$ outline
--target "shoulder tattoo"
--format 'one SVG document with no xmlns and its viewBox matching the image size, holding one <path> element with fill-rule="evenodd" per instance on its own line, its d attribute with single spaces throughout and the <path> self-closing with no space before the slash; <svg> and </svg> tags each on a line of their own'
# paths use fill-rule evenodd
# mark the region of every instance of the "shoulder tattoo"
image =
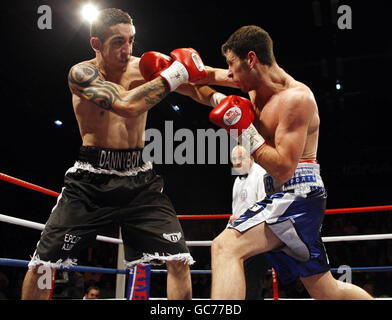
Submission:
<svg viewBox="0 0 392 320">
<path fill-rule="evenodd" d="M 117 86 L 115 84 L 108 81 L 104 81 L 97 67 L 93 65 L 85 63 L 75 65 L 69 72 L 68 77 L 69 84 L 81 94 L 85 98 L 102 108 L 108 110 L 112 109 L 112 104 L 117 100 L 121 100 Z"/>
</svg>

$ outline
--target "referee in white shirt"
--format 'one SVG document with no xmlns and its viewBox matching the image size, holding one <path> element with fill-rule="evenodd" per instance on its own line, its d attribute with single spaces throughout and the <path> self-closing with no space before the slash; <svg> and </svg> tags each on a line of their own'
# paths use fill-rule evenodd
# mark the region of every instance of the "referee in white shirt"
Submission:
<svg viewBox="0 0 392 320">
<path fill-rule="evenodd" d="M 238 175 L 233 185 L 232 202 L 232 215 L 230 218 L 230 222 L 234 220 L 250 207 L 256 202 L 263 199 L 266 195 L 264 185 L 264 175 L 266 172 L 261 166 L 254 162 L 254 160 L 243 146 L 238 145 L 233 148 L 231 156 L 234 169 Z M 246 282 L 246 300 L 258 300 L 263 299 L 263 288 L 264 276 L 269 267 L 269 263 L 263 254 L 259 254 L 249 258 L 244 263 L 244 267 Z"/>
</svg>

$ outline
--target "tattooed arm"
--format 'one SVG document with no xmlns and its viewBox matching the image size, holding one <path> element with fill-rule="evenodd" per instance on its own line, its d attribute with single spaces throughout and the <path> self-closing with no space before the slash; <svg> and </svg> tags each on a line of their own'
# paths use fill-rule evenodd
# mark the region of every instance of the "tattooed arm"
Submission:
<svg viewBox="0 0 392 320">
<path fill-rule="evenodd" d="M 161 76 L 157 78 L 129 91 L 126 90 L 121 86 L 112 82 L 104 80 L 102 75 L 96 66 L 89 63 L 79 63 L 71 68 L 68 75 L 68 81 L 71 92 L 94 103 L 101 108 L 112 111 L 124 117 L 135 117 L 147 111 L 166 97 L 170 91 L 166 83 Z"/>
</svg>

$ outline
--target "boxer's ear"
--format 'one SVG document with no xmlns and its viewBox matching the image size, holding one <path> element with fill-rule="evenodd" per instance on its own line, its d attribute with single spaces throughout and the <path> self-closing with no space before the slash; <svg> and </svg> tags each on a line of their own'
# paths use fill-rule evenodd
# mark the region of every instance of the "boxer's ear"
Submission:
<svg viewBox="0 0 392 320">
<path fill-rule="evenodd" d="M 102 43 L 98 37 L 91 37 L 90 42 L 91 46 L 95 52 L 100 52 L 102 49 Z"/>
<path fill-rule="evenodd" d="M 255 65 L 258 60 L 256 53 L 253 51 L 249 51 L 247 57 L 247 61 L 250 69 L 252 69 Z"/>
</svg>

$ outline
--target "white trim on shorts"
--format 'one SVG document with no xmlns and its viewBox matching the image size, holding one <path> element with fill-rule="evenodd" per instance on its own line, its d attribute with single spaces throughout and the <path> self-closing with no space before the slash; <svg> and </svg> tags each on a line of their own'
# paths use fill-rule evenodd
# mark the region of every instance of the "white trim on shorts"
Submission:
<svg viewBox="0 0 392 320">
<path fill-rule="evenodd" d="M 183 252 L 185 253 L 181 253 L 170 255 L 172 254 L 162 255 L 157 254 L 159 253 L 151 254 L 147 253 L 143 253 L 143 256 L 139 259 L 132 261 L 130 261 L 124 260 L 124 263 L 127 269 L 130 269 L 136 265 L 140 264 L 143 265 L 154 265 L 158 266 L 163 264 L 167 261 L 179 261 L 184 263 L 185 264 L 191 265 L 195 263 L 194 259 L 193 258 L 190 253 L 189 253 Z"/>
<path fill-rule="evenodd" d="M 73 167 L 69 168 L 66 173 L 75 173 L 78 169 L 87 171 L 98 174 L 116 175 L 119 176 L 135 176 L 139 173 L 141 172 L 145 172 L 152 169 L 153 167 L 152 163 L 151 162 L 147 162 L 142 165 L 142 166 L 134 168 L 131 168 L 125 171 L 120 171 L 112 169 L 94 168 L 90 163 L 86 162 L 76 161 Z"/>
</svg>

